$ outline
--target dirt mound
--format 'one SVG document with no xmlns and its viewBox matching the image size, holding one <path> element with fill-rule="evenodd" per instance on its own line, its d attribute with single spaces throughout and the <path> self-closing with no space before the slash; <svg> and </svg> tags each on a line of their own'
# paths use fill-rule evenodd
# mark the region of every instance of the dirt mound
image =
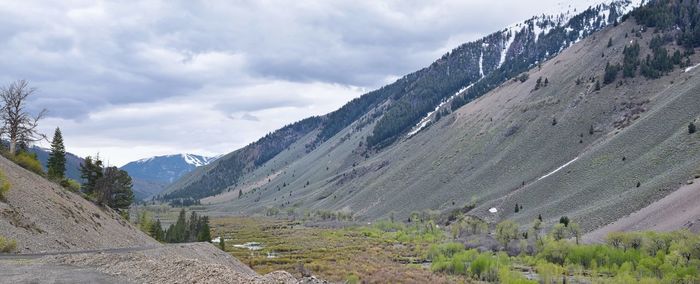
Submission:
<svg viewBox="0 0 700 284">
<path fill-rule="evenodd" d="M 77 194 L 67 191 L 58 185 L 20 167 L 3 157 L 0 157 L 0 170 L 7 178 L 12 187 L 5 195 L 5 201 L 0 201 L 0 235 L 17 241 L 17 249 L 19 253 L 86 250 L 112 248 L 152 246 L 158 243 L 135 228 L 113 211 L 107 208 L 100 208 Z"/>
<path fill-rule="evenodd" d="M 94 268 L 101 273 L 108 275 L 126 277 L 130 282 L 141 283 L 323 283 L 313 278 L 298 280 L 287 272 L 277 271 L 261 276 L 234 258 L 207 243 L 196 243 L 192 244 L 169 245 L 147 250 L 125 253 L 83 254 L 52 256 L 40 260 L 41 264 L 54 265 L 65 265 Z"/>
</svg>

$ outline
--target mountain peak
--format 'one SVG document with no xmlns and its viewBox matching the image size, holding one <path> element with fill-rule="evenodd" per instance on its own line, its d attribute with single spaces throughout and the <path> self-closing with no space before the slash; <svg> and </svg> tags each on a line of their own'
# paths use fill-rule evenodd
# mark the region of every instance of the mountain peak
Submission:
<svg viewBox="0 0 700 284">
<path fill-rule="evenodd" d="M 179 178 L 183 175 L 197 168 L 208 164 L 220 156 L 210 157 L 187 153 L 176 154 L 157 156 L 140 159 L 126 164 L 120 168 L 128 172 L 134 180 L 134 190 L 141 199 L 158 193 L 163 188 Z"/>
</svg>

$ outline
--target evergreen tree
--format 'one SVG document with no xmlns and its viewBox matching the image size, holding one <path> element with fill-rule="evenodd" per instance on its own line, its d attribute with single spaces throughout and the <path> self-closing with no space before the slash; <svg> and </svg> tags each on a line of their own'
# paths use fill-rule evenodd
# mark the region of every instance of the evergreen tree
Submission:
<svg viewBox="0 0 700 284">
<path fill-rule="evenodd" d="M 225 238 L 222 234 L 220 237 L 220 241 L 219 245 L 221 250 L 224 251 L 226 251 L 225 240 Z"/>
<path fill-rule="evenodd" d="M 132 180 L 126 171 L 113 167 L 107 167 L 104 171 L 101 177 L 95 182 L 95 195 L 98 204 L 106 205 L 114 209 L 127 209 L 133 201 Z"/>
<path fill-rule="evenodd" d="M 102 178 L 103 174 L 103 164 L 98 155 L 94 159 L 89 156 L 86 157 L 83 162 L 80 166 L 81 177 L 84 181 L 81 187 L 84 193 L 90 196 L 94 196 L 96 185 L 98 180 Z"/>
<path fill-rule="evenodd" d="M 201 219 L 201 224 L 199 233 L 197 239 L 197 241 L 202 242 L 211 242 L 211 236 L 208 216 L 203 216 Z"/>
<path fill-rule="evenodd" d="M 57 127 L 54 134 L 51 145 L 51 152 L 50 152 L 47 164 L 48 170 L 48 177 L 52 179 L 59 180 L 63 180 L 65 176 L 66 164 L 66 159 L 65 155 L 66 153 L 61 132 L 59 128 Z"/>
<path fill-rule="evenodd" d="M 688 129 L 688 133 L 691 134 L 695 133 L 696 131 L 696 126 L 692 121 L 690 124 L 689 122 Z"/>
<path fill-rule="evenodd" d="M 191 211 L 190 219 L 187 225 L 187 237 L 186 241 L 188 242 L 196 240 L 198 237 L 200 226 L 200 221 L 195 211 Z"/>
<path fill-rule="evenodd" d="M 519 212 L 520 208 L 520 206 L 516 203 L 514 212 L 517 213 Z"/>
<path fill-rule="evenodd" d="M 150 227 L 149 235 L 158 241 L 164 241 L 164 237 L 165 238 L 161 223 L 159 219 L 157 219 L 155 223 L 153 223 Z"/>
<path fill-rule="evenodd" d="M 180 243 L 185 241 L 186 237 L 185 235 L 186 231 L 186 213 L 183 207 L 180 212 L 177 220 L 175 224 L 171 225 L 171 226 L 168 230 L 170 234 L 168 242 L 175 243 Z"/>
<path fill-rule="evenodd" d="M 562 216 L 560 219 L 560 223 L 564 225 L 564 227 L 568 227 L 568 226 L 570 222 L 569 218 L 566 216 Z"/>
</svg>

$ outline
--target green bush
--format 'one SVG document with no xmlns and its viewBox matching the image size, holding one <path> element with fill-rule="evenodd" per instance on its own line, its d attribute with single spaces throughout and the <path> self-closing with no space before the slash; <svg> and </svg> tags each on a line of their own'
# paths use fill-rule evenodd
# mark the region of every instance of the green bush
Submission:
<svg viewBox="0 0 700 284">
<path fill-rule="evenodd" d="M 0 200 L 4 200 L 4 194 L 9 190 L 11 186 L 4 174 L 1 171 L 0 173 Z"/>
<path fill-rule="evenodd" d="M 70 191 L 75 192 L 79 192 L 81 188 L 81 184 L 75 180 L 68 178 L 64 179 L 60 182 L 60 184 L 61 186 Z"/>
<path fill-rule="evenodd" d="M 20 152 L 12 158 L 14 162 L 24 168 L 40 175 L 44 175 L 43 167 L 35 154 L 22 151 Z"/>
<path fill-rule="evenodd" d="M 433 244 L 430 248 L 428 254 L 428 259 L 435 259 L 439 257 L 447 257 L 447 258 L 451 257 L 455 254 L 464 250 L 465 248 L 464 244 L 460 243 L 452 242 L 451 243 L 439 244 Z"/>
<path fill-rule="evenodd" d="M 346 277 L 346 279 L 345 283 L 352 284 L 360 283 L 360 278 L 356 275 L 352 273 Z"/>
<path fill-rule="evenodd" d="M 15 252 L 17 244 L 15 240 L 14 240 L 0 236 L 0 252 L 5 253 Z"/>
</svg>

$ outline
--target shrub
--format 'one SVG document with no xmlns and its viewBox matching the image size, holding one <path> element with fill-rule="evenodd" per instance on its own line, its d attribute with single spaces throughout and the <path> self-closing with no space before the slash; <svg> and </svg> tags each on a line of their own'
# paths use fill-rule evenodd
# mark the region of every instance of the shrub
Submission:
<svg viewBox="0 0 700 284">
<path fill-rule="evenodd" d="M 436 259 L 440 257 L 445 257 L 449 258 L 454 256 L 455 254 L 464 250 L 465 248 L 464 244 L 460 243 L 452 242 L 451 243 L 439 244 L 435 244 L 431 245 L 428 255 L 428 259 Z"/>
<path fill-rule="evenodd" d="M 688 133 L 691 134 L 695 133 L 696 131 L 696 127 L 694 123 L 692 121 L 690 124 L 689 122 L 688 129 Z"/>
<path fill-rule="evenodd" d="M 528 80 L 529 79 L 529 75 L 528 73 L 524 73 L 522 74 L 517 78 L 520 82 L 524 82 Z"/>
<path fill-rule="evenodd" d="M 507 220 L 500 223 L 496 225 L 496 238 L 507 250 L 508 244 L 511 240 L 514 240 L 518 238 L 519 233 L 517 224 L 509 220 Z"/>
<path fill-rule="evenodd" d="M 70 191 L 75 192 L 79 192 L 81 188 L 81 184 L 75 180 L 68 178 L 64 179 L 60 182 L 60 184 L 61 186 Z"/>
<path fill-rule="evenodd" d="M 0 172 L 0 200 L 4 200 L 4 194 L 9 190 L 11 186 L 2 172 Z"/>
<path fill-rule="evenodd" d="M 560 219 L 559 223 L 564 224 L 565 227 L 569 227 L 568 226 L 570 222 L 570 219 L 566 216 L 562 216 Z"/>
<path fill-rule="evenodd" d="M 352 284 L 360 283 L 360 278 L 356 275 L 352 273 L 346 277 L 346 279 L 345 283 Z"/>
<path fill-rule="evenodd" d="M 15 252 L 17 244 L 15 240 L 7 238 L 0 236 L 0 252 L 5 253 Z"/>
<path fill-rule="evenodd" d="M 22 167 L 35 173 L 40 175 L 44 175 L 43 168 L 36 155 L 37 154 L 22 151 L 20 152 L 12 158 L 14 162 Z"/>
</svg>

